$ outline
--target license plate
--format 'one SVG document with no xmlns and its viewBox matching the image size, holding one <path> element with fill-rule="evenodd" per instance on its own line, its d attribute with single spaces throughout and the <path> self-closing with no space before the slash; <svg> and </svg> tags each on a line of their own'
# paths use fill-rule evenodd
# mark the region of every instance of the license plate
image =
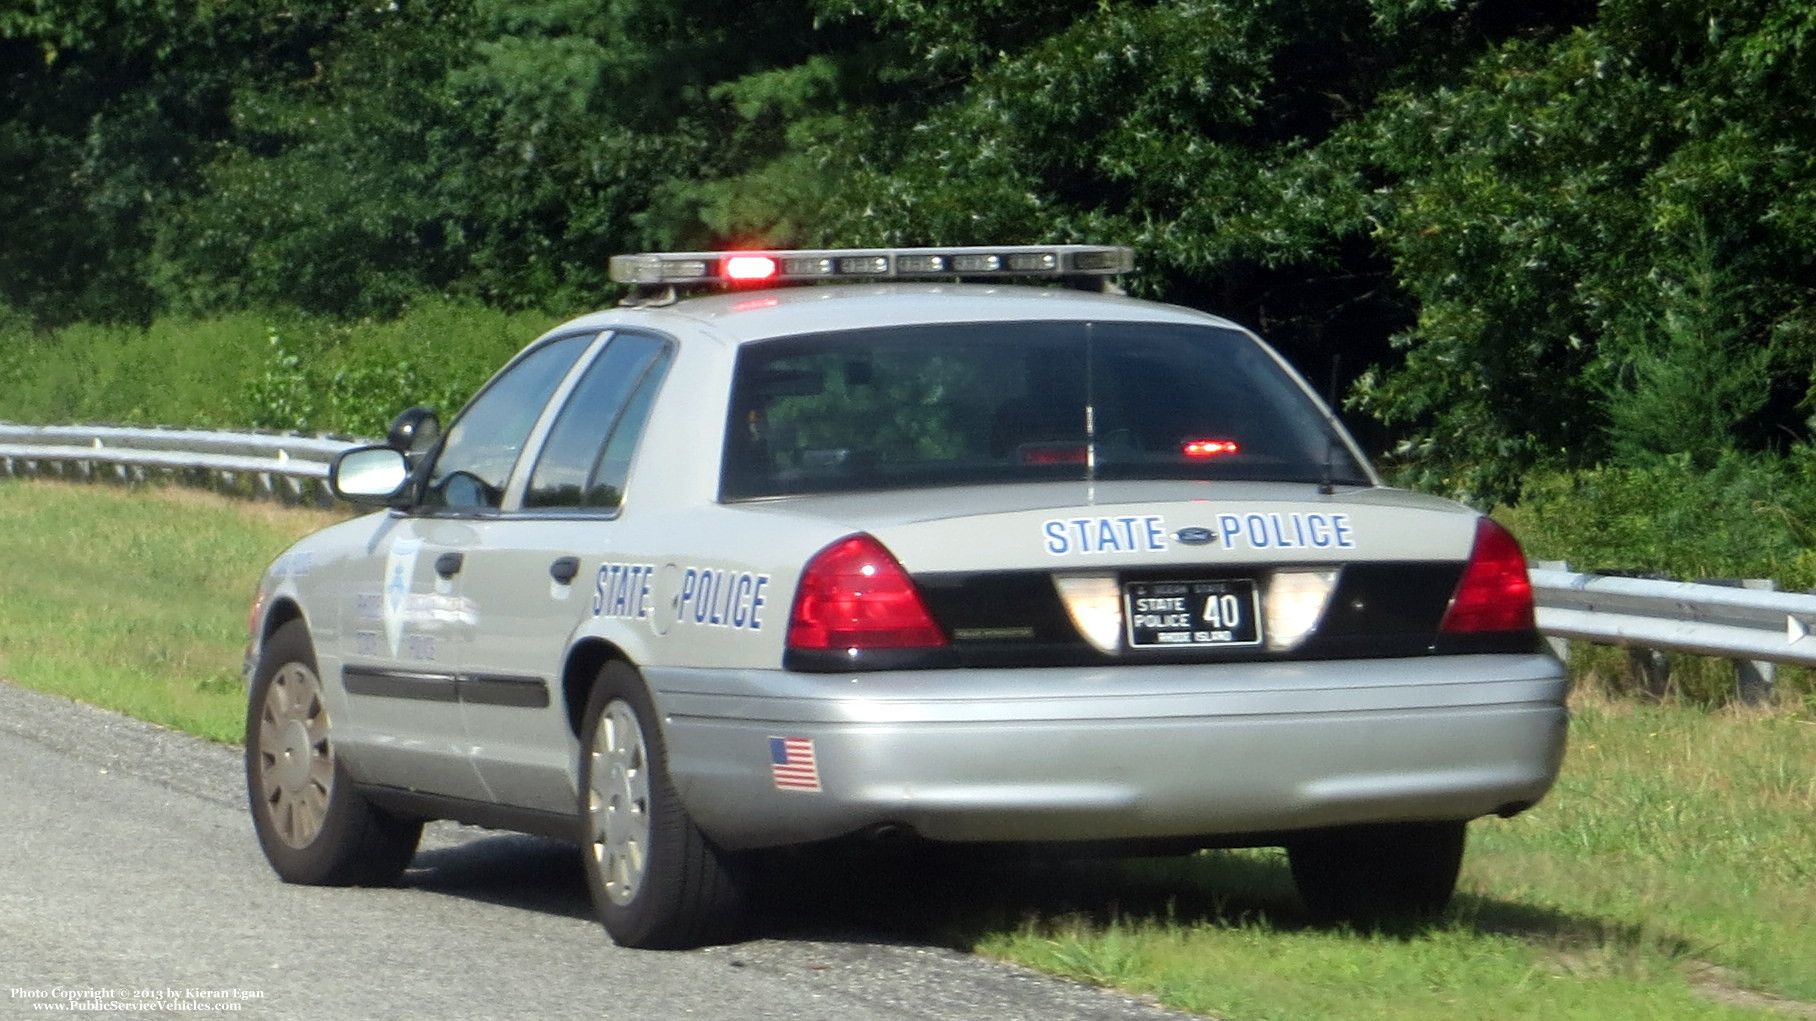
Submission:
<svg viewBox="0 0 1816 1021">
<path fill-rule="evenodd" d="M 1124 587 L 1124 607 L 1129 645 L 1133 648 L 1180 648 L 1218 646 L 1226 647 L 1256 645 L 1261 642 L 1255 582 L 1247 579 L 1128 582 Z"/>
</svg>

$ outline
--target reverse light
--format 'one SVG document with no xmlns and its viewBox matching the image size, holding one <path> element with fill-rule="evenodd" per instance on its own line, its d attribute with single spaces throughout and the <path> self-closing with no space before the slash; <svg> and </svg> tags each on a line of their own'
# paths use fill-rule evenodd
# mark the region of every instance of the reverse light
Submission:
<svg viewBox="0 0 1816 1021">
<path fill-rule="evenodd" d="M 1533 595 L 1524 555 L 1514 537 L 1501 525 L 1484 516 L 1479 520 L 1470 558 L 1441 625 L 1442 632 L 1460 633 L 1532 630 L 1535 626 Z"/>
<path fill-rule="evenodd" d="M 1296 648 L 1315 629 L 1322 618 L 1340 573 L 1333 569 L 1280 569 L 1272 572 L 1266 580 L 1263 600 L 1266 624 L 1266 639 L 1269 648 L 1277 652 Z"/>
<path fill-rule="evenodd" d="M 1095 648 L 1104 653 L 1116 653 L 1121 645 L 1124 618 L 1121 589 L 1116 574 L 1057 574 L 1051 579 L 1072 622 L 1079 633 Z"/>
<path fill-rule="evenodd" d="M 791 615 L 787 643 L 791 649 L 818 650 L 853 650 L 939 647 L 948 644 L 943 633 L 934 622 L 912 580 L 898 562 L 874 537 L 859 533 L 836 542 L 816 554 L 804 568 Z"/>
</svg>

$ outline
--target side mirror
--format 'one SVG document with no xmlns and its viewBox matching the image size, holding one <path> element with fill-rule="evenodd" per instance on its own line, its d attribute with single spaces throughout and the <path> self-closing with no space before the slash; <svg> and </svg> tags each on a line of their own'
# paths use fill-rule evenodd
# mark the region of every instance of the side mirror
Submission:
<svg viewBox="0 0 1816 1021">
<path fill-rule="evenodd" d="M 407 455 L 419 455 L 429 450 L 437 441 L 440 435 L 439 419 L 432 409 L 420 405 L 403 411 L 392 421 L 387 432 L 386 445 Z"/>
<path fill-rule="evenodd" d="M 411 469 L 405 452 L 388 445 L 354 447 L 339 454 L 329 466 L 328 485 L 337 496 L 355 504 L 388 504 L 402 492 L 409 480 Z"/>
</svg>

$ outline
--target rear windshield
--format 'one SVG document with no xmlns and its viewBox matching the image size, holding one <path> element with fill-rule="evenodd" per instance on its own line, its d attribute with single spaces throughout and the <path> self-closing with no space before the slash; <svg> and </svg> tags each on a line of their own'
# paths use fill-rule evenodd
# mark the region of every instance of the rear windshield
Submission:
<svg viewBox="0 0 1816 1021">
<path fill-rule="evenodd" d="M 1096 479 L 1179 479 L 1366 482 L 1366 476 L 1300 386 L 1267 352 L 1242 333 L 1217 327 L 1153 323 L 1026 322 L 928 325 L 813 334 L 746 345 L 739 354 L 727 433 L 721 494 L 724 499 L 932 486 Z"/>
</svg>

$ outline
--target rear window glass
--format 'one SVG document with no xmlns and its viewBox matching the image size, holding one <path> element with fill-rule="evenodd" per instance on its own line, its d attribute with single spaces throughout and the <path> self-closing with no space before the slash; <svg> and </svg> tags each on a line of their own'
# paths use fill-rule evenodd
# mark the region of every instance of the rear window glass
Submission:
<svg viewBox="0 0 1816 1021">
<path fill-rule="evenodd" d="M 739 353 L 720 490 L 724 499 L 865 490 L 1083 479 L 1234 479 L 1280 481 L 1366 481 L 1365 473 L 1331 435 L 1317 406 L 1266 351 L 1240 332 L 1203 326 L 1148 323 L 1025 322 L 918 326 L 815 334 L 748 345 Z"/>
</svg>

